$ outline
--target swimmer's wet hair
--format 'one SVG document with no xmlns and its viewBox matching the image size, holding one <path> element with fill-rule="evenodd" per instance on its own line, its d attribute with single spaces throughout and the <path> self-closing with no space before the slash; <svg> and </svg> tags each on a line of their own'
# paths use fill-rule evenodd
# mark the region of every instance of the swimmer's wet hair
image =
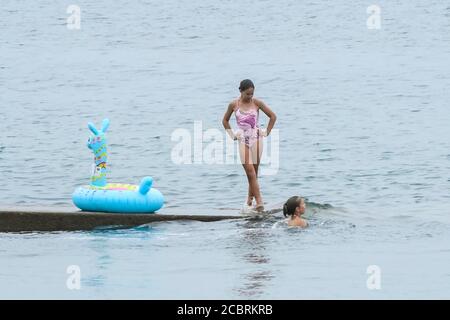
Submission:
<svg viewBox="0 0 450 320">
<path fill-rule="evenodd" d="M 241 92 L 246 90 L 250 88 L 252 88 L 254 89 L 255 87 L 253 83 L 250 79 L 244 79 L 246 80 L 242 80 L 240 83 L 239 89 Z"/>
<path fill-rule="evenodd" d="M 286 202 L 283 207 L 283 213 L 285 217 L 293 215 L 297 206 L 299 206 L 302 197 L 298 196 L 291 196 Z"/>
</svg>

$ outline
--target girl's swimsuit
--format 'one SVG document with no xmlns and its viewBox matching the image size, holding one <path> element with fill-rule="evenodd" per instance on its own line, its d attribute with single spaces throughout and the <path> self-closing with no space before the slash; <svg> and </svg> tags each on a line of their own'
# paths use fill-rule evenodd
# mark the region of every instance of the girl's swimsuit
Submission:
<svg viewBox="0 0 450 320">
<path fill-rule="evenodd" d="M 258 109 L 252 109 L 246 113 L 240 111 L 239 104 L 239 99 L 238 99 L 235 113 L 236 117 L 237 124 L 242 134 L 239 139 L 242 142 L 250 148 L 252 147 L 254 143 L 258 140 L 260 136 L 259 132 L 258 119 Z"/>
</svg>

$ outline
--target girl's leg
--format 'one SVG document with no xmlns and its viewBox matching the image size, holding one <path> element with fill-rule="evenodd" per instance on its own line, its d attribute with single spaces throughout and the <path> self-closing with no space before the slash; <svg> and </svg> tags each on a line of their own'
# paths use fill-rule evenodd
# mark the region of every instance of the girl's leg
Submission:
<svg viewBox="0 0 450 320">
<path fill-rule="evenodd" d="M 244 169 L 246 173 L 249 184 L 249 188 L 252 195 L 255 197 L 257 204 L 262 204 L 262 200 L 256 175 L 254 167 L 252 164 L 243 164 Z"/>
<path fill-rule="evenodd" d="M 261 158 L 263 149 L 263 139 L 261 138 L 250 148 L 250 152 L 253 166 L 256 174 L 256 178 L 258 178 L 258 171 Z M 248 195 L 247 203 L 250 207 L 251 206 L 253 201 L 254 196 L 251 191 L 250 185 L 249 184 Z"/>
<path fill-rule="evenodd" d="M 255 172 L 256 176 L 256 180 L 258 177 L 258 171 L 261 158 L 263 149 L 263 139 L 261 138 L 259 138 L 252 147 L 252 155 L 253 165 Z M 262 200 L 260 203 L 257 199 L 257 207 L 261 206 L 263 205 Z"/>
<path fill-rule="evenodd" d="M 252 206 L 253 202 L 253 199 L 254 197 L 251 190 L 250 184 L 249 183 L 248 191 L 247 204 L 248 206 Z"/>
<path fill-rule="evenodd" d="M 262 201 L 257 180 L 257 177 L 250 149 L 247 145 L 241 143 L 239 147 L 240 153 L 241 162 L 243 166 L 247 176 L 249 184 L 249 188 L 247 204 L 251 206 L 253 197 L 255 197 L 257 203 L 262 203 Z"/>
<path fill-rule="evenodd" d="M 253 145 L 251 151 L 253 163 L 253 165 L 255 169 L 256 174 L 258 177 L 258 170 L 262 154 L 263 148 L 263 139 L 261 138 L 259 138 L 257 142 Z"/>
</svg>

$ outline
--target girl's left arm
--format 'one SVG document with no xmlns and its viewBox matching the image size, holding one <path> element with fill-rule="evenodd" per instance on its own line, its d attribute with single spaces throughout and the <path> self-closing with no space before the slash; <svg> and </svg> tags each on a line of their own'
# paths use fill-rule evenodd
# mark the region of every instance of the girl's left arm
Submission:
<svg viewBox="0 0 450 320">
<path fill-rule="evenodd" d="M 263 101 L 256 99 L 254 99 L 259 108 L 267 115 L 270 119 L 269 123 L 267 127 L 267 135 L 269 135 L 272 129 L 273 128 L 277 118 L 275 114 Z"/>
</svg>

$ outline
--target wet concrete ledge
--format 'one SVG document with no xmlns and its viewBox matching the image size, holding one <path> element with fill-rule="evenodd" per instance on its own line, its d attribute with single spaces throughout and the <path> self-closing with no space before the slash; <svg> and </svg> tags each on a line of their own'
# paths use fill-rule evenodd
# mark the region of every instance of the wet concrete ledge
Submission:
<svg viewBox="0 0 450 320">
<path fill-rule="evenodd" d="M 4 232 L 67 231 L 80 231 L 91 230 L 101 227 L 115 226 L 124 228 L 137 226 L 153 222 L 184 220 L 190 220 L 206 222 L 210 222 L 228 219 L 240 219 L 244 216 L 235 216 L 195 215 L 179 215 L 157 214 L 136 214 L 114 213 L 89 212 L 75 211 L 71 212 L 63 211 L 34 211 L 16 210 L 0 210 L 0 232 Z"/>
</svg>

